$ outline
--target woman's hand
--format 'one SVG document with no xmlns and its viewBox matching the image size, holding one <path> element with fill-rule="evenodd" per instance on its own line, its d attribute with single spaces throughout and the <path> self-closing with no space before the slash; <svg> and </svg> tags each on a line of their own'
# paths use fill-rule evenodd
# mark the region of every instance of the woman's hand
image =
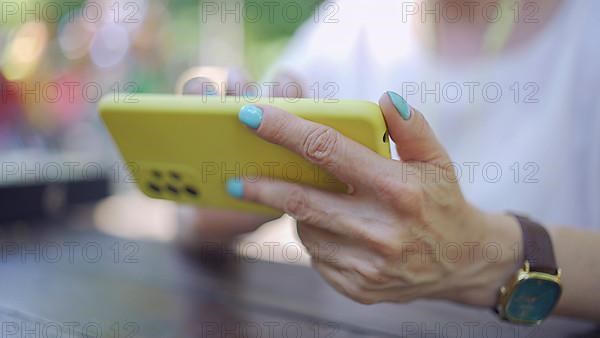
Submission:
<svg viewBox="0 0 600 338">
<path fill-rule="evenodd" d="M 288 182 L 263 180 L 248 182 L 241 180 L 228 182 L 228 190 L 237 197 L 267 205 L 283 211 L 297 219 L 299 237 L 313 254 L 313 265 L 329 283 L 342 293 L 364 304 L 387 301 L 404 302 L 423 297 L 446 299 L 474 305 L 491 306 L 495 303 L 498 289 L 516 268 L 520 259 L 513 249 L 520 244 L 521 236 L 518 223 L 509 216 L 484 214 L 465 201 L 460 190 L 452 163 L 421 113 L 411 107 L 397 94 L 389 92 L 380 97 L 380 104 L 391 138 L 395 141 L 400 160 L 385 159 L 363 146 L 343 136 L 331 128 L 311 122 L 271 106 L 245 107 L 240 113 L 240 120 L 256 132 L 258 137 L 290 149 L 321 168 L 337 168 L 332 174 L 349 186 L 347 194 L 336 194 Z M 330 246 L 336 244 L 337 252 L 333 257 L 319 257 L 318 252 L 332 252 L 315 248 Z"/>
</svg>

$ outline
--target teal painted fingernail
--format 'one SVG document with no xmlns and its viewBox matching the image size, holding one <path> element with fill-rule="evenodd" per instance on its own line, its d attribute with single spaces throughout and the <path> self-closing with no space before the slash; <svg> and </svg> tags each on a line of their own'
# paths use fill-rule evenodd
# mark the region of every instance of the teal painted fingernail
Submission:
<svg viewBox="0 0 600 338">
<path fill-rule="evenodd" d="M 241 109 L 238 115 L 240 121 L 247 126 L 253 129 L 257 129 L 260 125 L 262 121 L 263 117 L 263 113 L 262 109 L 256 106 L 252 105 L 244 105 Z"/>
<path fill-rule="evenodd" d="M 406 120 L 410 119 L 411 115 L 411 112 L 408 104 L 404 98 L 398 94 L 392 91 L 387 91 L 388 96 L 403 119 Z"/>
<path fill-rule="evenodd" d="M 244 194 L 244 185 L 242 180 L 238 178 L 233 178 L 235 179 L 229 179 L 226 183 L 226 189 L 229 195 L 236 198 L 242 198 Z"/>
</svg>

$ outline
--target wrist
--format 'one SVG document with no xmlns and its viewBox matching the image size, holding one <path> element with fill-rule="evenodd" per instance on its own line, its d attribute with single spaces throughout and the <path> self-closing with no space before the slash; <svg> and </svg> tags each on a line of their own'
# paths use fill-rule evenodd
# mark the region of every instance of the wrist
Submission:
<svg viewBox="0 0 600 338">
<path fill-rule="evenodd" d="M 487 213 L 474 209 L 474 227 L 482 228 L 481 240 L 476 247 L 475 253 L 467 265 L 462 268 L 460 279 L 462 285 L 455 294 L 455 301 L 465 304 L 492 308 L 497 302 L 499 290 L 509 279 L 522 264 L 522 233 L 518 222 L 512 215 Z"/>
</svg>

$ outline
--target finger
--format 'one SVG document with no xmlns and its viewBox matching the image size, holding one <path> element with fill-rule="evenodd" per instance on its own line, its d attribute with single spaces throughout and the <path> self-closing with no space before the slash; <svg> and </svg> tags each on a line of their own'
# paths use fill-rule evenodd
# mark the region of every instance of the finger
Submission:
<svg viewBox="0 0 600 338">
<path fill-rule="evenodd" d="M 313 226 L 300 223 L 297 227 L 298 234 L 303 244 L 307 249 L 311 257 L 313 263 L 327 264 L 341 271 L 344 275 L 353 274 L 353 278 L 357 280 L 359 285 L 366 289 L 373 290 L 383 290 L 391 288 L 405 287 L 409 284 L 402 278 L 398 278 L 378 269 L 376 266 L 379 260 L 382 266 L 384 263 L 382 258 L 373 254 L 370 250 L 361 246 L 357 246 L 355 240 L 353 241 L 322 230 Z"/>
<path fill-rule="evenodd" d="M 198 76 L 200 77 L 195 77 L 188 80 L 183 86 L 182 94 L 185 95 L 216 95 L 219 93 L 210 91 L 208 90 L 212 88 L 216 91 L 216 86 L 211 87 L 209 84 L 213 84 L 209 78 Z"/>
<path fill-rule="evenodd" d="M 353 287 L 349 280 L 342 274 L 340 270 L 330 265 L 326 264 L 315 263 L 313 266 L 326 281 L 338 291 L 347 297 L 352 298 L 355 293 L 359 293 L 359 289 L 358 291 L 357 288 Z"/>
<path fill-rule="evenodd" d="M 362 288 L 353 277 L 348 275 L 346 271 L 338 269 L 328 264 L 323 264 L 317 263 L 312 265 L 325 280 L 339 292 L 345 296 L 363 304 L 373 304 L 381 300 L 381 295 L 375 292 Z"/>
<path fill-rule="evenodd" d="M 389 91 L 382 95 L 379 101 L 388 129 L 390 136 L 394 140 L 399 156 L 403 161 L 436 162 L 441 162 L 445 163 L 449 162 L 448 157 L 445 150 L 438 141 L 433 131 L 424 117 L 421 113 L 412 107 L 399 95 L 394 92 Z"/>
<path fill-rule="evenodd" d="M 302 223 L 307 223 L 333 233 L 353 238 L 363 238 L 367 236 L 364 224 L 351 221 L 358 217 L 347 216 L 348 210 L 354 210 L 351 196 L 323 191 L 309 187 L 283 181 L 275 181 L 271 182 L 264 180 L 253 182 L 244 181 L 240 179 L 232 179 L 227 182 L 227 190 L 232 196 L 265 205 L 283 211 Z"/>
<path fill-rule="evenodd" d="M 232 96 L 253 95 L 257 94 L 249 91 L 255 89 L 255 86 L 246 86 L 248 83 L 248 74 L 240 68 L 231 68 L 225 70 L 226 77 L 219 79 L 217 77 L 213 77 L 205 72 L 198 76 L 191 78 L 184 83 L 182 90 L 182 95 L 221 95 Z M 245 88 L 246 92 L 243 92 Z"/>
<path fill-rule="evenodd" d="M 304 119 L 280 109 L 264 105 L 259 106 L 247 105 L 240 110 L 239 117 L 240 121 L 255 131 L 262 138 L 272 143 L 280 145 L 293 151 L 312 163 L 317 165 L 344 182 L 353 185 L 354 187 L 368 184 L 366 178 L 377 176 L 385 166 L 386 160 L 371 150 L 344 136 L 332 128 Z"/>
<path fill-rule="evenodd" d="M 183 230 L 181 231 L 185 240 L 194 241 L 198 244 L 201 242 L 221 242 L 232 238 L 237 235 L 253 231 L 263 224 L 275 218 L 256 214 L 216 209 L 210 209 L 198 208 L 190 206 L 181 206 L 177 208 L 178 223 Z"/>
<path fill-rule="evenodd" d="M 400 303 L 404 303 L 434 294 L 437 285 L 428 284 L 422 285 L 405 286 L 401 283 L 381 283 L 377 282 L 373 283 L 372 277 L 366 277 L 352 270 L 337 267 L 327 264 L 316 263 L 312 265 L 329 284 L 342 294 L 358 302 L 365 304 L 372 304 L 380 302 L 389 301 Z"/>
<path fill-rule="evenodd" d="M 313 262 L 325 263 L 327 264 L 336 265 L 340 263 L 339 257 L 342 253 L 343 249 L 345 254 L 352 245 L 352 243 L 357 241 L 343 236 L 338 235 L 309 224 L 303 223 L 297 223 L 297 233 L 301 242 L 306 248 Z"/>
<path fill-rule="evenodd" d="M 309 224 L 297 224 L 297 233 L 302 243 L 307 249 L 314 263 L 328 264 L 342 270 L 352 269 L 356 262 L 361 261 L 361 258 L 367 258 L 366 261 L 370 261 L 368 269 L 374 271 L 372 255 L 360 246 L 362 243 L 357 244 L 357 240 L 334 234 Z"/>
</svg>

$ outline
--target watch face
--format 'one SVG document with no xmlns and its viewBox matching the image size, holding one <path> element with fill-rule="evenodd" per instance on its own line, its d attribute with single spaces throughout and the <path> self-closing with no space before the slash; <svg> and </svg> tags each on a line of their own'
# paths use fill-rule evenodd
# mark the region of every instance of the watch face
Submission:
<svg viewBox="0 0 600 338">
<path fill-rule="evenodd" d="M 554 281 L 540 278 L 528 278 L 518 282 L 508 300 L 505 313 L 508 318 L 513 320 L 527 322 L 536 322 L 545 319 L 553 309 L 559 299 L 561 292 L 561 288 L 559 284 Z"/>
</svg>

